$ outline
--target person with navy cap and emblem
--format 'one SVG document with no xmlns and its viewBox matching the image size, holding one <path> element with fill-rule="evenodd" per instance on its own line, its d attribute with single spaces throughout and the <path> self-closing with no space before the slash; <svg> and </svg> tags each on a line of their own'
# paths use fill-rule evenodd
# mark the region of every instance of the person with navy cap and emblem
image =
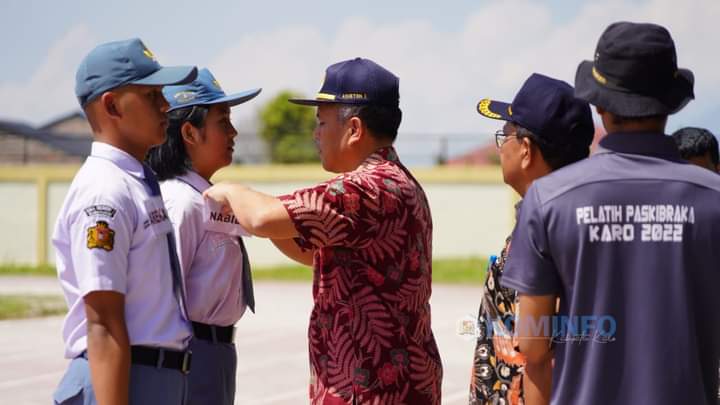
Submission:
<svg viewBox="0 0 720 405">
<path fill-rule="evenodd" d="M 187 299 L 188 314 L 194 330 L 194 337 L 189 346 L 193 354 L 193 371 L 188 377 L 188 405 L 230 405 L 234 404 L 237 358 L 234 342 L 235 324 L 248 308 L 254 312 L 254 296 L 248 256 L 241 237 L 242 231 L 232 216 L 206 208 L 201 193 L 211 186 L 210 179 L 216 171 L 232 162 L 236 131 L 230 120 L 230 108 L 253 99 L 262 91 L 258 88 L 227 96 L 208 69 L 201 69 L 196 80 L 189 84 L 163 87 L 163 93 L 170 105 L 168 112 L 169 124 L 165 143 L 150 150 L 147 161 L 159 177 L 163 197 L 174 229 Z"/>
<path fill-rule="evenodd" d="M 483 98 L 478 104 L 477 111 L 485 117 L 505 121 L 503 128 L 494 135 L 500 158 L 504 182 L 512 187 L 520 196 L 524 196 L 532 183 L 539 178 L 585 158 L 589 155 L 594 132 L 591 110 L 587 102 L 575 98 L 572 85 L 534 72 L 524 83 L 511 104 Z M 489 263 L 478 319 L 479 334 L 477 340 L 474 358 L 469 403 L 475 405 L 491 403 L 520 404 L 523 399 L 530 402 L 536 397 L 535 387 L 530 384 L 521 384 L 525 363 L 523 356 L 517 349 L 517 339 L 512 339 L 514 333 L 513 320 L 517 307 L 517 291 L 501 286 L 505 261 L 512 245 L 510 236 L 499 257 Z M 521 202 L 516 205 L 516 211 L 520 208 Z"/>
<path fill-rule="evenodd" d="M 327 68 L 324 84 L 314 99 L 290 100 L 295 103 L 317 107 L 317 125 L 314 135 L 324 169 L 340 174 L 328 181 L 278 197 L 269 196 L 236 184 L 217 184 L 204 192 L 207 197 L 232 209 L 240 224 L 251 234 L 269 238 L 289 257 L 314 267 L 313 297 L 314 303 L 309 325 L 310 399 L 311 404 L 441 404 L 442 365 L 430 323 L 432 223 L 428 202 L 422 187 L 399 159 L 393 145 L 401 119 L 399 104 L 399 78 L 371 60 L 358 58 L 334 64 Z"/>
<path fill-rule="evenodd" d="M 86 55 L 77 70 L 75 92 L 91 126 L 94 138 L 90 155 L 74 178 L 59 214 L 52 238 L 55 249 L 58 275 L 69 309 L 63 325 L 66 358 L 72 360 L 53 396 L 55 404 L 182 404 L 185 396 L 186 376 L 190 369 L 191 355 L 187 348 L 192 332 L 185 314 L 180 270 L 175 250 L 171 224 L 161 198 L 159 185 L 152 170 L 142 163 L 149 149 L 164 142 L 168 122 L 165 114 L 169 106 L 161 91 L 162 86 L 192 82 L 198 73 L 194 66 L 163 67 L 139 38 L 100 44 Z"/>
<path fill-rule="evenodd" d="M 595 106 L 608 133 L 599 143 L 599 149 L 587 159 L 537 179 L 528 190 L 523 201 L 501 285 L 519 291 L 519 312 L 516 325 L 520 339 L 520 350 L 527 360 L 526 379 L 545 393 L 538 403 L 571 404 L 709 404 L 718 402 L 718 366 L 720 359 L 720 270 L 720 176 L 683 160 L 673 139 L 664 134 L 668 116 L 681 110 L 693 97 L 694 77 L 689 70 L 678 68 L 674 41 L 667 29 L 656 24 L 620 22 L 609 25 L 598 40 L 594 60 L 580 63 L 575 78 L 575 95 Z M 549 358 L 555 359 L 551 379 L 546 377 L 552 367 Z M 551 320 L 559 297 L 558 315 Z"/>
</svg>

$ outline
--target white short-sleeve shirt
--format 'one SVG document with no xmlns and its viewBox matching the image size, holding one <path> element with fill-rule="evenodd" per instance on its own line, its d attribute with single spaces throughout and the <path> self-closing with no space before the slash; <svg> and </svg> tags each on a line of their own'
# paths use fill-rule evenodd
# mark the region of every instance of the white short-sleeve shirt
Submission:
<svg viewBox="0 0 720 405">
<path fill-rule="evenodd" d="M 185 285 L 189 317 L 192 321 L 221 326 L 232 325 L 240 319 L 245 311 L 246 306 L 242 291 L 243 258 L 238 236 L 223 231 L 223 226 L 213 226 L 213 218 L 220 216 L 204 206 L 205 202 L 201 193 L 209 187 L 210 183 L 193 170 L 184 175 L 161 182 L 161 190 L 173 227 Z"/>
<path fill-rule="evenodd" d="M 189 326 L 182 316 L 178 303 L 173 293 L 172 273 L 167 242 L 167 233 L 173 230 L 166 215 L 156 215 L 164 210 L 160 197 L 152 197 L 144 179 L 142 164 L 126 152 L 105 143 L 93 142 L 91 154 L 75 176 L 59 214 L 52 240 L 55 249 L 58 275 L 69 309 L 63 325 L 63 336 L 65 343 L 65 358 L 75 358 L 87 348 L 87 324 L 83 296 L 95 291 L 115 291 L 125 295 L 125 319 L 131 345 L 141 345 L 180 350 L 186 348 L 191 335 Z"/>
</svg>

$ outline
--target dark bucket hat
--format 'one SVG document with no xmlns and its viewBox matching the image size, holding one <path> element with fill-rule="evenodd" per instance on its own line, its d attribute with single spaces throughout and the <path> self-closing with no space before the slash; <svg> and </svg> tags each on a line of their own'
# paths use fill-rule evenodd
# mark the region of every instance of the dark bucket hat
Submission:
<svg viewBox="0 0 720 405">
<path fill-rule="evenodd" d="M 617 22 L 610 25 L 600 37 L 596 50 L 594 61 L 582 61 L 578 67 L 575 80 L 575 96 L 614 114 L 627 117 L 643 117 L 657 115 L 669 115 L 677 112 L 693 99 L 694 76 L 690 70 L 678 68 L 675 44 L 668 31 L 662 26 L 646 23 Z"/>
</svg>

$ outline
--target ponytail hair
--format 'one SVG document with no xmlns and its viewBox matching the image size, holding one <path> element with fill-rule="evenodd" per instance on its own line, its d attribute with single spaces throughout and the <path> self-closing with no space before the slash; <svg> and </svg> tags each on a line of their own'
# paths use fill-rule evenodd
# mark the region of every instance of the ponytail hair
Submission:
<svg viewBox="0 0 720 405">
<path fill-rule="evenodd" d="M 168 127 L 166 133 L 166 139 L 163 144 L 152 148 L 146 157 L 146 161 L 156 174 L 159 180 L 161 181 L 173 178 L 186 174 L 191 167 L 191 162 L 186 150 L 182 136 L 181 129 L 185 122 L 189 122 L 193 127 L 200 128 L 204 126 L 208 111 L 208 107 L 200 105 L 193 106 L 174 110 L 167 113 L 169 121 Z"/>
</svg>

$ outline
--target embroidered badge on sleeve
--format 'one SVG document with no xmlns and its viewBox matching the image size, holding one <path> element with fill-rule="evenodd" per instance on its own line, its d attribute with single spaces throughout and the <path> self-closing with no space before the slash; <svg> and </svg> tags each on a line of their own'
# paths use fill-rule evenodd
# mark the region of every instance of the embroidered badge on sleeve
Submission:
<svg viewBox="0 0 720 405">
<path fill-rule="evenodd" d="M 87 216 L 103 216 L 113 218 L 117 212 L 114 208 L 107 205 L 93 205 L 83 209 Z"/>
<path fill-rule="evenodd" d="M 87 248 L 90 249 L 99 248 L 108 251 L 112 251 L 114 246 L 114 239 L 115 231 L 110 228 L 107 222 L 103 221 L 97 221 L 95 226 L 88 228 L 87 233 Z"/>
</svg>

